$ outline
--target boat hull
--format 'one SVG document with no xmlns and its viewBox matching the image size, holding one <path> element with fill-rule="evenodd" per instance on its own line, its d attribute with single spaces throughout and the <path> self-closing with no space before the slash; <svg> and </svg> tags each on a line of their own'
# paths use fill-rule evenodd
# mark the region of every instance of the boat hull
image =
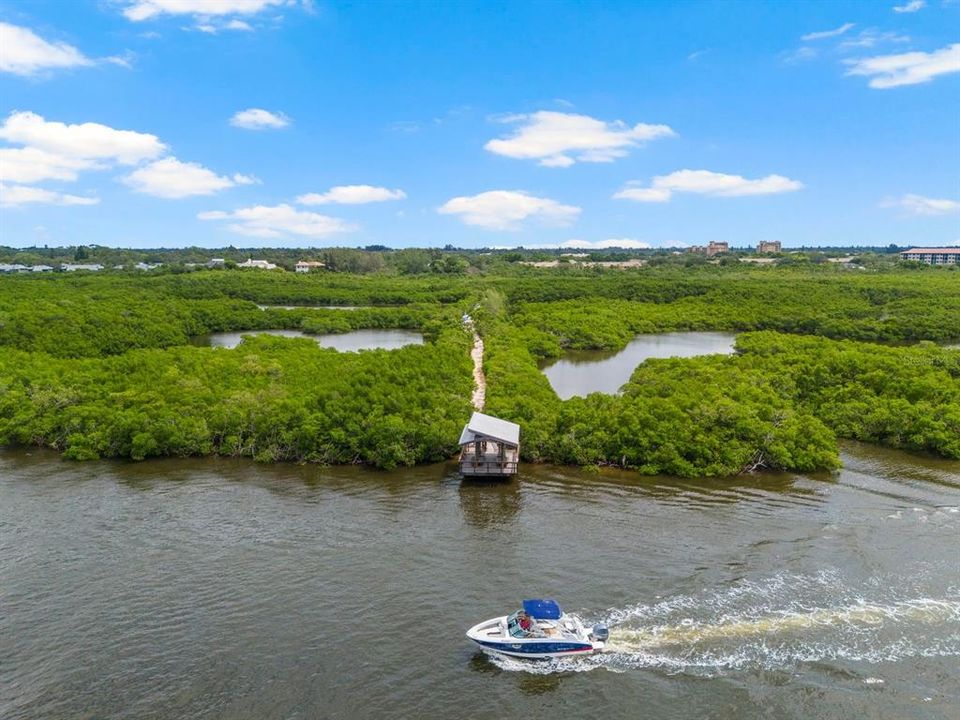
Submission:
<svg viewBox="0 0 960 720">
<path fill-rule="evenodd" d="M 602 651 L 605 644 L 601 641 L 592 640 L 587 637 L 574 639 L 568 637 L 548 638 L 541 637 L 515 638 L 505 636 L 506 616 L 479 623 L 466 632 L 467 637 L 485 651 L 519 658 L 540 659 L 586 655 Z"/>
</svg>

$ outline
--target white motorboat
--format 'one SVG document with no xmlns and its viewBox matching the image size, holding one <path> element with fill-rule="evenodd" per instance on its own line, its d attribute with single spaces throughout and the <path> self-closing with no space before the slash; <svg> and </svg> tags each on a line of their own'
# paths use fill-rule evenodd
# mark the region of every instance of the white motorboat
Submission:
<svg viewBox="0 0 960 720">
<path fill-rule="evenodd" d="M 523 601 L 521 609 L 509 615 L 498 617 L 480 623 L 467 630 L 466 636 L 486 651 L 524 658 L 548 658 L 590 654 L 602 651 L 609 636 L 608 628 L 598 625 L 587 630 L 578 616 L 564 613 L 554 600 L 528 599 Z"/>
</svg>

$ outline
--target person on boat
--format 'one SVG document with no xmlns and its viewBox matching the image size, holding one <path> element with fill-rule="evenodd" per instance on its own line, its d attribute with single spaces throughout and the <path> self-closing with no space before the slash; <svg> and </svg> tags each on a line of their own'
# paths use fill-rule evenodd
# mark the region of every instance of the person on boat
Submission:
<svg viewBox="0 0 960 720">
<path fill-rule="evenodd" d="M 518 623 L 521 629 L 526 633 L 532 633 L 533 629 L 533 623 L 531 618 L 525 613 L 521 612 L 518 616 Z"/>
</svg>

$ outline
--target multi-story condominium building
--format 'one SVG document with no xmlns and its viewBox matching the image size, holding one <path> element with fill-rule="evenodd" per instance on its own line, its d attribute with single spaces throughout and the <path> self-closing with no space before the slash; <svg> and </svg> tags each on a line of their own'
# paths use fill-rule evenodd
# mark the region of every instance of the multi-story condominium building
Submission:
<svg viewBox="0 0 960 720">
<path fill-rule="evenodd" d="M 902 259 L 907 260 L 923 262 L 934 265 L 955 265 L 960 264 L 960 247 L 954 247 L 950 248 L 914 248 L 900 252 Z"/>
</svg>

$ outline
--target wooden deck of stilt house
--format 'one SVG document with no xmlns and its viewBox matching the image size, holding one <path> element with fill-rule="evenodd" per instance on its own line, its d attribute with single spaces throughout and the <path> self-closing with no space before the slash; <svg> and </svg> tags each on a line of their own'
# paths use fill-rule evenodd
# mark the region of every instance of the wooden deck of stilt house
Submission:
<svg viewBox="0 0 960 720">
<path fill-rule="evenodd" d="M 474 412 L 470 420 L 463 429 L 459 443 L 461 450 L 459 465 L 461 474 L 466 477 L 507 477 L 518 473 L 520 425 L 478 412 Z"/>
</svg>

